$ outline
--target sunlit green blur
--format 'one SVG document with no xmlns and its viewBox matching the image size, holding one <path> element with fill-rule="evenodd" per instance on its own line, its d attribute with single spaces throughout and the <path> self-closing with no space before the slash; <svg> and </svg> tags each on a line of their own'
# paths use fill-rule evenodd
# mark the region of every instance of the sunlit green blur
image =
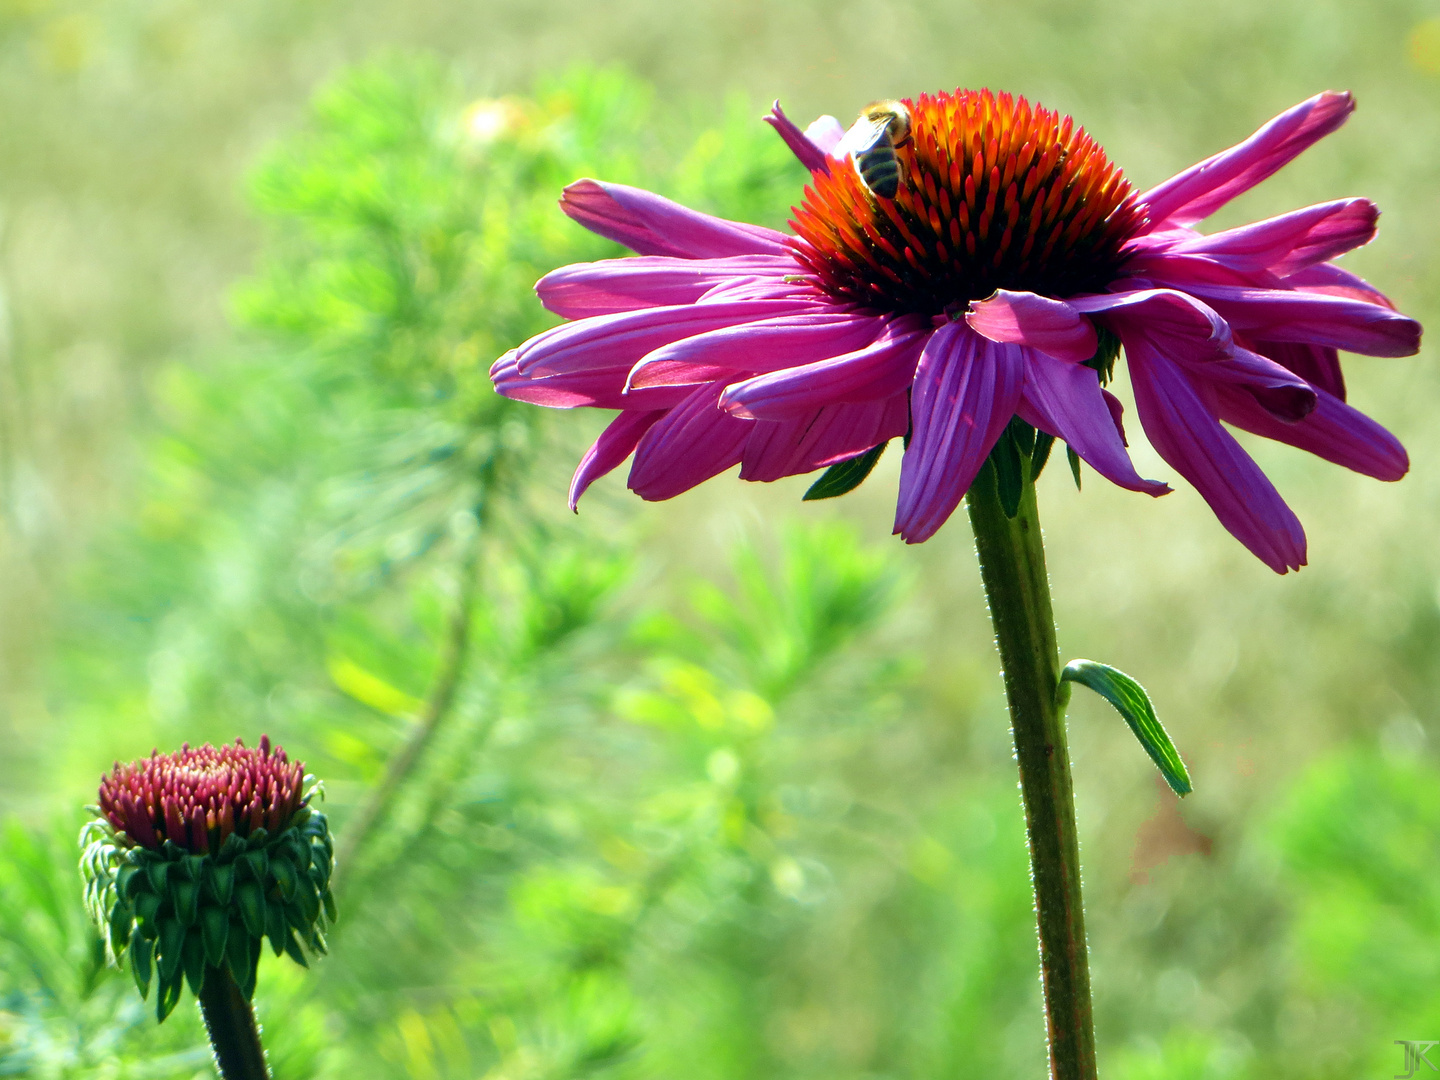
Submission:
<svg viewBox="0 0 1440 1080">
<path fill-rule="evenodd" d="M 1339 196 L 1368 195 L 1384 210 L 1379 240 L 1345 260 L 1425 323 L 1440 317 L 1440 10 L 1400 2 L 904 4 L 387 4 L 372 0 L 3 0 L 0 4 L 0 718 L 0 1077 L 186 1078 L 211 1075 L 198 1015 L 188 1001 L 159 1029 L 125 973 L 108 970 L 82 910 L 74 838 L 103 769 L 158 747 L 268 733 L 327 782 L 326 810 L 341 837 L 444 683 L 458 599 L 474 589 L 456 690 L 424 755 L 346 866 L 331 956 L 306 972 L 267 957 L 256 998 L 277 1078 L 993 1078 L 1042 1076 L 1044 1053 L 1027 865 L 998 668 L 963 514 L 917 549 L 889 537 L 898 454 L 843 500 L 801 504 L 805 477 L 762 487 L 722 477 L 668 504 L 643 505 L 610 476 L 572 517 L 563 505 L 569 469 L 604 419 L 499 401 L 483 376 L 493 357 L 551 323 L 529 289 L 552 266 L 621 253 L 565 220 L 553 204 L 562 184 L 583 174 L 644 185 L 718 214 L 782 227 L 804 176 L 758 115 L 777 96 L 795 119 L 958 84 L 1012 89 L 1076 115 L 1143 189 L 1325 87 L 1355 90 L 1360 108 L 1348 126 L 1216 217 L 1215 228 Z M 1311 566 L 1280 579 L 1231 540 L 1189 488 L 1156 501 L 1051 467 L 1039 485 L 1062 652 L 1114 664 L 1144 681 L 1196 787 L 1179 803 L 1110 707 L 1078 692 L 1070 710 L 1102 1075 L 1109 1080 L 1337 1080 L 1405 1072 L 1401 1040 L 1440 1040 L 1440 433 L 1427 421 L 1440 381 L 1421 357 L 1347 362 L 1351 400 L 1401 435 L 1413 473 L 1386 486 L 1270 443 L 1246 441 L 1308 526 Z M 1141 473 L 1173 478 L 1131 422 Z"/>
</svg>

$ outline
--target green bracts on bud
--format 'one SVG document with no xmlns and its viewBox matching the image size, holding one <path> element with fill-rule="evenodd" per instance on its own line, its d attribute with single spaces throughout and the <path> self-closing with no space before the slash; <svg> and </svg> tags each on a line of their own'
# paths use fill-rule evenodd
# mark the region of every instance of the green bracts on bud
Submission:
<svg viewBox="0 0 1440 1080">
<path fill-rule="evenodd" d="M 309 966 L 305 950 L 323 955 L 326 931 L 335 918 L 335 905 L 328 886 L 332 870 L 333 848 L 325 816 L 306 806 L 283 828 L 272 834 L 260 827 L 245 837 L 233 834 L 209 854 L 192 854 L 167 841 L 158 849 L 124 845 L 103 821 L 91 822 L 82 834 L 86 904 L 106 939 L 113 959 L 128 954 L 137 988 L 145 998 L 153 980 L 156 984 L 156 1016 L 162 1022 L 178 1004 L 183 983 L 199 996 L 209 967 L 228 972 L 247 999 L 253 994 L 262 944 L 267 937 L 277 956 L 284 952 L 302 966 Z"/>
<path fill-rule="evenodd" d="M 1102 696 L 1116 708 L 1175 793 L 1183 797 L 1193 790 L 1186 767 L 1168 734 L 1160 723 L 1146 692 L 1136 680 L 1115 668 L 1094 661 L 1079 659 L 1069 662 L 1061 673 L 1057 701 L 1062 708 L 1069 698 L 1069 683 L 1075 682 L 1086 686 Z"/>
</svg>

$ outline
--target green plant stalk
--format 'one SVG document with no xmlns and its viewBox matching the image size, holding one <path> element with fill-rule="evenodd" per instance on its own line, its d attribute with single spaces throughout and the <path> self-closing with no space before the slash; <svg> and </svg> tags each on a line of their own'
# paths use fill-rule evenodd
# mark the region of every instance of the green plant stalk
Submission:
<svg viewBox="0 0 1440 1080">
<path fill-rule="evenodd" d="M 228 970 L 207 965 L 199 1000 L 201 1011 L 212 1046 L 216 1066 L 221 1080 L 270 1080 L 253 1008 L 234 981 Z"/>
<path fill-rule="evenodd" d="M 1021 782 L 1034 888 L 1052 1080 L 1097 1080 L 1096 1064 L 1074 801 L 1062 706 L 1056 702 L 1060 667 L 1033 480 L 1026 468 L 1018 514 L 1008 519 L 1000 503 L 994 467 L 987 462 L 966 497 L 1002 667 Z"/>
</svg>

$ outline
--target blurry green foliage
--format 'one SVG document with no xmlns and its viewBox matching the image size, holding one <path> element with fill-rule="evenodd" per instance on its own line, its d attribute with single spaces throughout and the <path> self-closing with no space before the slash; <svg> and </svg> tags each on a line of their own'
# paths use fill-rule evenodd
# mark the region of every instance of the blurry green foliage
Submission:
<svg viewBox="0 0 1440 1080">
<path fill-rule="evenodd" d="M 1004 1077 L 1040 1074 L 1044 1054 L 1023 829 L 1007 755 L 969 722 L 1001 723 L 994 699 L 961 678 L 941 691 L 918 678 L 919 649 L 896 617 L 911 587 L 897 553 L 868 548 L 842 525 L 777 529 L 735 546 L 727 568 L 654 596 L 636 584 L 629 536 L 598 505 L 573 519 L 560 496 L 577 448 L 544 411 L 495 398 L 483 374 L 495 355 L 552 322 L 530 293 L 535 278 L 560 263 L 622 254 L 558 213 L 557 190 L 581 174 L 640 183 L 730 217 L 779 225 L 804 176 L 750 104 L 736 99 L 711 128 L 620 72 L 580 71 L 540 84 L 532 97 L 474 101 L 442 64 L 398 56 L 349 72 L 320 94 L 308 122 L 257 169 L 252 192 L 268 233 L 254 276 L 236 290 L 233 352 L 165 375 L 166 432 L 151 448 L 144 501 L 81 581 L 53 697 L 73 763 L 266 730 L 325 779 L 339 837 L 434 702 L 448 669 L 457 681 L 429 746 L 349 865 L 330 957 L 307 973 L 266 962 L 257 999 L 277 1077 L 458 1078 Z M 1277 873 L 1257 869 L 1253 838 L 1226 837 L 1221 857 L 1164 818 L 1175 857 L 1154 861 L 1175 905 L 1132 927 L 1149 896 L 1137 883 L 1119 912 L 1092 909 L 1104 1051 L 1113 1080 L 1347 1076 L 1389 1060 L 1390 1040 L 1435 1032 L 1437 774 L 1432 765 L 1358 757 L 1322 766 L 1298 780 L 1269 837 Z M 0 1076 L 191 1078 L 209 1071 L 195 1014 L 184 1008 L 157 1030 L 123 974 L 107 970 L 82 913 L 70 820 L 56 833 L 37 821 L 9 824 L 0 845 Z M 1254 915 L 1217 933 L 1204 908 L 1221 898 Z M 1180 958 L 1219 990 L 1165 1013 L 1195 979 Z M 1262 937 L 1286 963 L 1253 976 Z"/>
</svg>

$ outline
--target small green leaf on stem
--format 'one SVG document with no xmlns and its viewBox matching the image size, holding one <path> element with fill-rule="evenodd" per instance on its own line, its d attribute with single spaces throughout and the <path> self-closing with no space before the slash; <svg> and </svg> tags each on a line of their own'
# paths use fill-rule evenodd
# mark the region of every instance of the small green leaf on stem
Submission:
<svg viewBox="0 0 1440 1080">
<path fill-rule="evenodd" d="M 812 501 L 837 497 L 846 494 L 855 488 L 866 479 L 882 455 L 888 443 L 882 443 L 859 455 L 832 465 L 822 475 L 804 494 L 802 501 Z"/>
<path fill-rule="evenodd" d="M 1081 460 L 1079 456 L 1073 448 L 1067 446 L 1067 457 L 1077 491 L 1081 489 Z"/>
<path fill-rule="evenodd" d="M 1062 672 L 1060 689 L 1068 698 L 1067 682 L 1078 682 L 1102 696 L 1116 708 L 1176 794 L 1184 797 L 1193 790 L 1187 769 L 1173 743 L 1158 719 L 1143 687 L 1133 678 L 1110 666 L 1090 660 L 1078 659 L 1068 663 Z"/>
</svg>

